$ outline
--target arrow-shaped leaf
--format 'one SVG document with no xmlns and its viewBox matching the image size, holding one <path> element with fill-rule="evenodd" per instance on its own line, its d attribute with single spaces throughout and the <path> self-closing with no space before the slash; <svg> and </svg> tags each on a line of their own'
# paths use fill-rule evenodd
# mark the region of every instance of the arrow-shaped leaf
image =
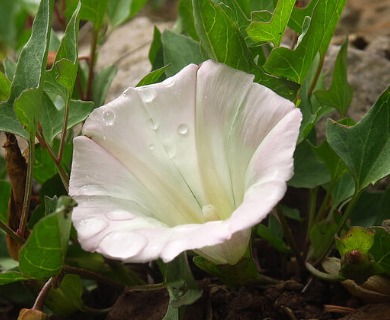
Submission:
<svg viewBox="0 0 390 320">
<path fill-rule="evenodd" d="M 58 201 L 56 210 L 43 218 L 35 225 L 30 236 L 20 251 L 19 262 L 20 271 L 25 275 L 37 279 L 44 279 L 58 274 L 62 268 L 65 257 L 69 239 L 71 224 L 71 213 L 75 203 L 73 199 L 69 197 L 61 197 Z"/>
<path fill-rule="evenodd" d="M 293 50 L 283 47 L 276 48 L 272 51 L 263 68 L 268 72 L 291 80 L 300 84 L 303 82 L 308 71 L 318 52 L 322 58 L 325 54 L 333 34 L 334 30 L 339 19 L 346 0 L 334 0 L 336 1 L 323 0 L 318 3 L 314 10 L 310 26 L 297 48 Z"/>
<path fill-rule="evenodd" d="M 355 179 L 357 192 L 390 174 L 390 86 L 379 98 L 371 109 L 362 120 L 352 127 L 347 127 L 337 124 L 336 122 L 328 121 L 327 128 L 327 139 L 330 146 L 344 162 Z"/>
<path fill-rule="evenodd" d="M 287 26 L 290 16 L 295 4 L 296 0 L 286 0 L 282 1 L 279 1 L 270 20 L 266 22 L 262 21 L 255 21 L 251 23 L 247 29 L 247 33 L 252 40 L 262 43 L 267 42 L 272 42 L 277 48 L 280 44 L 283 36 Z"/>
</svg>

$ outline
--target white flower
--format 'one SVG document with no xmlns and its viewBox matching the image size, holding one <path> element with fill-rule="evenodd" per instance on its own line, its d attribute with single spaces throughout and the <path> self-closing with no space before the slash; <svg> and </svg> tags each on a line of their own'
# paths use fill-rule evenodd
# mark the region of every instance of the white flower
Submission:
<svg viewBox="0 0 390 320">
<path fill-rule="evenodd" d="M 291 102 L 279 96 L 269 89 L 253 82 L 253 76 L 210 60 L 199 65 L 189 65 L 176 75 L 160 83 L 137 88 L 129 88 L 117 99 L 93 111 L 83 127 L 83 136 L 74 138 L 74 152 L 69 193 L 79 202 L 73 213 L 73 220 L 82 247 L 86 250 L 99 252 L 108 257 L 129 262 L 148 262 L 159 258 L 168 263 L 183 251 L 192 250 L 218 264 L 235 264 L 242 258 L 248 245 L 251 227 L 262 221 L 283 196 L 286 190 L 286 181 L 291 178 L 293 171 L 293 156 L 302 114 Z"/>
</svg>

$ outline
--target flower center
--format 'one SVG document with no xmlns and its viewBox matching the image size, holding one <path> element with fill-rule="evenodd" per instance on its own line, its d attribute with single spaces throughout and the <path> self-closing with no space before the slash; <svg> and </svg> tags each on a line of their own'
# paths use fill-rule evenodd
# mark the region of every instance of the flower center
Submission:
<svg viewBox="0 0 390 320">
<path fill-rule="evenodd" d="M 218 213 L 217 210 L 214 205 L 210 204 L 208 204 L 202 206 L 203 219 L 206 221 L 214 221 L 222 219 L 220 218 Z"/>
</svg>

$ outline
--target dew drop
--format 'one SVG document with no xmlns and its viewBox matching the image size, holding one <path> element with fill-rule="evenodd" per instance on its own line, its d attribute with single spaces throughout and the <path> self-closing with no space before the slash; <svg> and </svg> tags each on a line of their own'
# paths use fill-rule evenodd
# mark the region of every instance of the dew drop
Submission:
<svg viewBox="0 0 390 320">
<path fill-rule="evenodd" d="M 168 150 L 167 148 L 167 153 L 169 158 L 172 159 L 176 156 L 176 150 L 173 148 L 169 148 Z"/>
<path fill-rule="evenodd" d="M 206 204 L 208 205 L 203 205 L 202 208 L 203 217 L 205 220 L 206 221 L 213 221 L 218 220 L 220 219 L 217 210 L 214 205 L 210 204 Z"/>
<path fill-rule="evenodd" d="M 155 146 L 152 144 L 151 143 L 148 147 L 149 150 L 151 151 L 155 150 Z"/>
<path fill-rule="evenodd" d="M 149 103 L 153 101 L 156 97 L 156 95 L 153 89 L 149 88 L 143 88 L 143 89 L 139 91 L 140 95 L 142 99 L 145 103 Z"/>
<path fill-rule="evenodd" d="M 112 111 L 106 110 L 108 111 L 104 111 L 102 115 L 103 122 L 108 126 L 112 126 L 114 123 L 116 117 L 114 113 Z"/>
<path fill-rule="evenodd" d="M 183 136 L 188 134 L 189 130 L 189 127 L 185 124 L 180 124 L 177 129 L 178 134 Z"/>
<path fill-rule="evenodd" d="M 152 130 L 157 131 L 159 127 L 159 124 L 154 122 L 152 122 L 150 127 L 151 127 Z"/>
</svg>

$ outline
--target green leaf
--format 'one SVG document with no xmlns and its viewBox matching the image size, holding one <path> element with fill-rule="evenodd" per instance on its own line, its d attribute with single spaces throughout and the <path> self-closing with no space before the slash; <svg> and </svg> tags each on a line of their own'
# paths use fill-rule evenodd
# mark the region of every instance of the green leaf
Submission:
<svg viewBox="0 0 390 320">
<path fill-rule="evenodd" d="M 142 8 L 146 4 L 147 0 L 109 0 L 107 8 L 107 14 L 110 20 L 111 26 L 116 27 L 125 22 L 138 13 Z"/>
<path fill-rule="evenodd" d="M 344 162 L 353 176 L 356 182 L 356 188 L 358 192 L 370 184 L 373 184 L 390 173 L 390 163 L 389 165 L 390 152 L 390 86 L 379 98 L 375 104 L 361 121 L 352 127 L 348 127 L 337 124 L 336 122 L 328 121 L 327 128 L 327 139 L 329 144 L 332 148 Z"/>
<path fill-rule="evenodd" d="M 195 26 L 202 46 L 209 57 L 215 60 L 226 64 L 234 68 L 249 72 L 253 71 L 256 67 L 250 52 L 245 43 L 245 42 L 238 29 L 233 25 L 228 17 L 220 7 L 220 6 L 209 0 L 193 0 L 195 22 Z"/>
<path fill-rule="evenodd" d="M 351 224 L 359 226 L 368 227 L 379 225 L 385 220 L 390 219 L 390 187 L 385 192 L 381 191 L 364 191 L 360 196 L 350 215 Z"/>
<path fill-rule="evenodd" d="M 313 150 L 316 154 L 323 162 L 326 166 L 331 176 L 331 180 L 334 181 L 341 177 L 347 172 L 347 168 L 340 158 L 333 150 L 329 145 L 328 141 L 324 141 L 320 146 L 312 146 Z"/>
<path fill-rule="evenodd" d="M 293 50 L 283 47 L 276 48 L 272 51 L 263 68 L 268 72 L 277 76 L 284 77 L 300 84 L 303 82 L 309 69 L 318 52 L 322 59 L 326 52 L 335 28 L 345 4 L 347 0 L 336 0 L 334 1 L 319 1 L 318 5 L 316 6 L 312 17 L 310 26 L 297 48 Z"/>
<path fill-rule="evenodd" d="M 82 8 L 81 6 L 80 18 L 84 20 L 88 20 L 92 22 L 94 26 L 95 30 L 99 30 L 102 26 L 104 17 L 108 2 L 108 0 L 98 0 L 100 1 L 92 0 L 81 0 Z"/>
<path fill-rule="evenodd" d="M 232 25 L 233 25 L 240 31 L 242 36 L 247 40 L 248 36 L 248 35 L 246 31 L 250 23 L 250 19 L 249 21 L 248 16 L 251 14 L 248 12 L 244 12 L 243 7 L 235 0 L 223 0 L 225 1 L 219 3 L 220 7 L 229 19 Z"/>
<path fill-rule="evenodd" d="M 245 255 L 238 263 L 234 265 L 226 264 L 215 264 L 203 257 L 199 256 L 194 257 L 193 261 L 197 267 L 219 278 L 226 284 L 232 287 L 240 286 L 251 283 L 259 281 L 261 279 L 249 250 L 248 249 Z"/>
<path fill-rule="evenodd" d="M 104 104 L 107 93 L 117 72 L 116 66 L 112 65 L 101 70 L 95 75 L 92 86 L 92 99 L 96 108 Z"/>
<path fill-rule="evenodd" d="M 71 98 L 75 81 L 77 76 L 78 64 L 78 53 L 77 48 L 78 38 L 79 22 L 78 18 L 80 10 L 80 4 L 79 2 L 67 26 L 56 55 L 56 58 L 52 68 L 45 73 L 44 87 L 45 91 L 49 93 L 59 94 L 63 99 L 65 104 L 68 104 Z"/>
<path fill-rule="evenodd" d="M 295 0 L 286 0 L 284 1 L 279 1 L 273 13 L 271 20 L 266 22 L 260 21 L 255 21 L 251 23 L 247 29 L 247 33 L 252 40 L 262 43 L 267 42 L 272 42 L 274 46 L 279 47 L 292 11 L 295 4 Z"/>
<path fill-rule="evenodd" d="M 328 171 L 326 167 L 323 162 L 319 159 L 312 149 L 311 145 L 308 141 L 304 141 L 298 145 L 295 151 L 294 156 L 294 175 L 292 179 L 288 181 L 288 185 L 298 188 L 313 188 L 317 186 L 322 185 L 330 181 L 330 176 Z"/>
<path fill-rule="evenodd" d="M 71 212 L 75 204 L 74 200 L 69 197 L 61 197 L 58 201 L 56 210 L 51 214 L 41 219 L 34 227 L 31 234 L 21 249 L 19 258 L 20 270 L 24 275 L 36 279 L 45 279 L 58 274 L 62 268 L 68 244 L 71 225 Z"/>
<path fill-rule="evenodd" d="M 182 253 L 172 261 L 166 264 L 158 263 L 159 267 L 164 277 L 164 281 L 167 285 L 170 299 L 166 313 L 163 319 L 166 320 L 177 320 L 181 319 L 184 313 L 185 306 L 193 303 L 202 296 L 202 291 L 197 286 L 196 282 L 193 277 L 189 266 L 186 254 Z"/>
<path fill-rule="evenodd" d="M 303 33 L 303 27 L 306 17 L 311 17 L 314 9 L 317 5 L 320 0 L 311 0 L 309 4 L 305 7 L 294 7 L 288 23 L 288 26 L 298 33 L 301 34 Z"/>
<path fill-rule="evenodd" d="M 156 83 L 161 79 L 166 71 L 168 66 L 165 66 L 161 68 L 153 71 L 151 72 L 140 80 L 136 87 L 148 85 Z"/>
<path fill-rule="evenodd" d="M 163 46 L 162 47 L 161 37 L 161 33 L 157 27 L 154 27 L 153 39 L 149 50 L 149 55 L 148 53 L 149 60 L 152 66 L 152 70 L 155 70 L 164 67 Z"/>
<path fill-rule="evenodd" d="M 340 238 L 336 237 L 335 245 L 341 255 L 343 256 L 347 253 L 353 250 L 358 250 L 364 253 L 368 253 L 372 246 L 374 242 L 375 233 L 372 230 L 360 227 L 351 227 L 346 234 L 345 234 Z"/>
<path fill-rule="evenodd" d="M 267 10 L 265 11 L 273 12 L 277 4 L 278 0 L 250 0 L 250 5 L 251 11 L 262 11 Z"/>
<path fill-rule="evenodd" d="M 194 279 L 189 266 L 186 254 L 181 254 L 172 261 L 164 265 L 163 270 L 164 280 L 167 285 L 168 290 L 170 298 L 170 302 L 169 302 L 172 307 L 177 308 L 194 303 L 197 300 L 202 296 L 202 291 L 198 287 Z"/>
<path fill-rule="evenodd" d="M 8 202 L 10 197 L 11 187 L 10 182 L 8 181 L 0 180 L 0 221 L 4 223 L 8 222 L 7 221 L 8 213 Z"/>
<path fill-rule="evenodd" d="M 12 106 L 14 101 L 20 96 L 23 91 L 30 89 L 36 89 L 41 87 L 43 79 L 42 75 L 46 68 L 48 47 L 51 29 L 51 25 L 53 6 L 54 0 L 42 0 L 40 4 L 39 9 L 33 23 L 31 36 L 29 40 L 22 50 L 20 54 L 11 88 L 10 96 L 8 103 Z"/>
<path fill-rule="evenodd" d="M 18 35 L 19 35 L 19 31 L 26 17 L 26 13 L 20 10 L 20 5 L 19 1 L 9 0 L 2 0 L 0 3 L 0 60 L 2 60 L 2 55 L 5 55 L 7 47 L 10 47 L 15 49 Z"/>
<path fill-rule="evenodd" d="M 57 168 L 55 165 L 53 159 L 49 155 L 46 149 L 44 149 L 40 144 L 35 147 L 35 157 L 33 175 L 34 179 L 39 183 L 42 184 L 49 179 L 58 173 Z M 62 163 L 65 168 L 69 167 L 71 161 L 72 153 L 72 147 L 71 143 L 65 143 L 63 153 L 62 159 Z M 53 145 L 53 150 L 58 150 L 59 144 L 59 140 L 55 138 Z"/>
<path fill-rule="evenodd" d="M 179 0 L 178 9 L 178 18 L 177 23 L 180 25 L 183 32 L 188 35 L 193 39 L 197 41 L 199 40 L 196 32 L 194 20 L 192 0 Z"/>
<path fill-rule="evenodd" d="M 16 68 L 15 74 L 11 85 L 10 94 L 8 101 L 0 106 L 0 129 L 14 133 L 23 137 L 29 140 L 35 133 L 38 120 L 39 110 L 41 106 L 42 82 L 42 75 L 46 69 L 48 46 L 50 35 L 50 29 L 53 6 L 53 0 L 43 0 L 40 4 L 39 9 L 33 23 L 31 36 L 29 40 L 22 50 Z M 15 103 L 15 113 L 12 109 Z M 19 120 L 25 129 L 18 123 Z"/>
<path fill-rule="evenodd" d="M 348 173 L 344 175 L 339 179 L 337 181 L 334 185 L 332 185 L 332 190 L 330 190 L 332 199 L 332 205 L 331 210 L 336 210 L 338 206 L 348 199 L 349 199 L 354 195 L 355 191 L 355 185 L 353 177 Z M 353 207 L 356 209 L 358 206 Z M 330 187 L 331 185 L 330 183 L 328 187 Z"/>
<path fill-rule="evenodd" d="M 7 58 L 8 59 L 4 59 L 3 64 L 5 74 L 8 79 L 12 81 L 12 80 L 14 77 L 16 69 L 16 63 L 12 61 Z"/>
<path fill-rule="evenodd" d="M 15 271 L 6 271 L 0 273 L 0 286 L 10 283 L 16 282 L 19 281 L 27 280 L 28 278 L 24 276 L 21 272 Z"/>
<path fill-rule="evenodd" d="M 9 79 L 1 72 L 0 73 L 0 101 L 4 101 L 8 99 L 10 94 L 11 83 Z"/>
<path fill-rule="evenodd" d="M 57 315 L 62 317 L 71 315 L 72 314 L 79 310 L 82 310 L 84 303 L 82 299 L 83 285 L 79 276 L 77 275 L 68 274 L 64 276 L 58 288 L 51 289 L 45 301 L 45 305 L 50 309 Z"/>
<path fill-rule="evenodd" d="M 161 36 L 161 40 L 163 45 L 164 61 L 164 65 L 168 65 L 166 72 L 168 77 L 172 76 L 178 72 L 183 68 L 189 64 L 192 63 L 198 64 L 204 61 L 203 56 L 200 49 L 199 43 L 198 43 L 189 37 L 175 33 L 166 29 Z"/>
<path fill-rule="evenodd" d="M 320 104 L 326 105 L 334 108 L 339 111 L 342 116 L 345 116 L 349 106 L 352 100 L 353 92 L 352 86 L 348 83 L 347 74 L 347 57 L 348 39 L 346 39 L 341 47 L 337 56 L 334 68 L 332 81 L 329 90 L 320 90 L 315 92 L 315 95 Z"/>
<path fill-rule="evenodd" d="M 280 225 L 274 216 L 270 215 L 269 218 L 268 227 L 263 224 L 259 224 L 256 228 L 256 234 L 266 241 L 278 251 L 282 253 L 290 253 L 291 251 L 289 247 L 285 243 L 283 236 L 283 231 Z"/>
<path fill-rule="evenodd" d="M 374 243 L 369 253 L 375 258 L 376 264 L 380 269 L 380 273 L 384 273 L 385 275 L 390 276 L 390 229 L 388 225 L 384 227 L 375 227 L 370 229 L 375 231 Z"/>
<path fill-rule="evenodd" d="M 19 97 L 15 99 L 14 103 L 14 107 L 15 113 L 20 121 L 23 125 L 25 130 L 34 136 L 37 129 L 38 122 L 42 104 L 42 89 L 28 89 L 23 91 Z"/>
<path fill-rule="evenodd" d="M 310 241 L 311 243 L 309 255 L 310 259 L 314 260 L 314 261 L 323 256 L 329 248 L 329 243 L 332 243 L 336 233 L 338 229 L 338 225 L 335 223 L 330 221 L 322 220 L 322 221 L 314 225 L 310 232 Z"/>
<path fill-rule="evenodd" d="M 43 109 L 41 113 L 40 121 L 45 139 L 50 144 L 56 136 L 62 131 L 64 117 L 65 107 L 63 107 L 59 110 L 55 107 L 53 103 L 47 95 L 44 95 L 44 100 Z M 77 124 L 85 120 L 94 108 L 94 104 L 91 102 L 76 100 L 71 100 L 70 102 L 68 120 L 67 125 L 67 129 L 71 128 Z"/>
<path fill-rule="evenodd" d="M 284 97 L 294 99 L 297 87 L 289 83 L 266 74 L 262 68 L 257 66 L 250 50 L 247 46 L 245 40 L 237 26 L 232 22 L 230 18 L 219 5 L 214 3 L 210 0 L 193 0 L 195 23 L 196 30 L 203 49 L 208 57 L 232 67 L 256 75 L 254 80 L 270 88 Z"/>
<path fill-rule="evenodd" d="M 12 107 L 10 107 L 8 103 L 4 102 L 0 104 L 0 131 L 4 131 L 9 132 L 22 137 L 26 139 L 27 140 L 29 140 L 29 135 L 20 123 L 16 116 L 14 111 Z"/>
</svg>

